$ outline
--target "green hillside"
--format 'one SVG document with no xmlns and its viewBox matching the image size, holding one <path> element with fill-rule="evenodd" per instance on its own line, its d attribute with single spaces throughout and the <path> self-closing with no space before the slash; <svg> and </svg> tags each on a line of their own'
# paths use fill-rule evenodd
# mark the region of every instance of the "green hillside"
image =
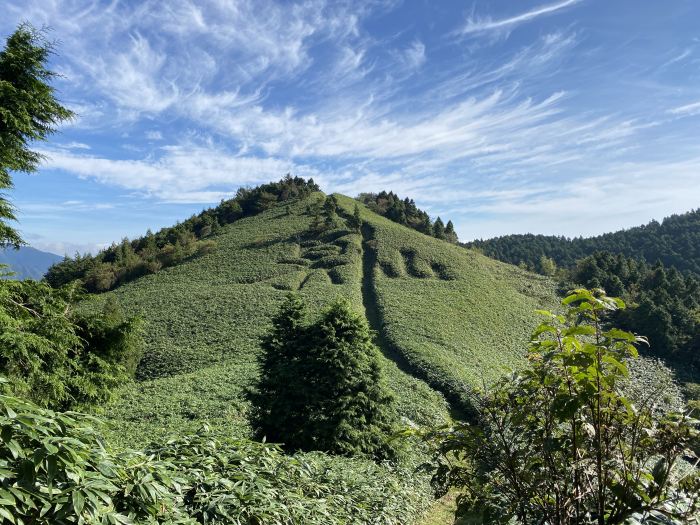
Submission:
<svg viewBox="0 0 700 525">
<path fill-rule="evenodd" d="M 418 425 L 442 420 L 447 413 L 443 395 L 454 400 L 463 398 L 464 389 L 489 381 L 520 360 L 527 337 L 536 322 L 534 309 L 555 303 L 554 286 L 547 280 L 408 229 L 363 209 L 363 235 L 338 228 L 319 234 L 310 231 L 313 218 L 308 209 L 324 197 L 315 193 L 311 198 L 240 220 L 223 228 L 215 238 L 217 250 L 126 284 L 91 301 L 93 309 L 112 296 L 130 313 L 138 314 L 146 320 L 146 352 L 137 372 L 138 381 L 124 390 L 107 410 L 118 440 L 125 445 L 141 445 L 169 434 L 194 432 L 204 421 L 214 427 L 223 427 L 242 437 L 250 435 L 248 391 L 258 375 L 259 340 L 268 328 L 272 316 L 289 290 L 297 290 L 317 311 L 341 295 L 359 308 L 366 308 L 373 328 L 379 332 L 392 388 L 397 392 L 401 414 Z M 340 196 L 341 213 L 351 213 L 356 201 Z"/>
<path fill-rule="evenodd" d="M 259 377 L 260 339 L 269 330 L 271 319 L 289 291 L 297 291 L 316 313 L 340 296 L 365 313 L 384 353 L 383 365 L 404 424 L 433 425 L 448 421 L 451 405 L 459 416 L 469 410 L 469 390 L 524 362 L 525 344 L 537 321 L 534 309 L 556 304 L 554 285 L 551 281 L 389 221 L 361 206 L 362 232 L 352 232 L 345 224 L 357 201 L 337 195 L 339 206 L 336 226 L 321 232 L 313 228 L 325 196 L 317 192 L 306 199 L 295 200 L 225 226 L 211 237 L 217 249 L 92 297 L 84 308 L 99 310 L 105 301 L 116 300 L 129 314 L 137 314 L 145 320 L 145 353 L 137 371 L 137 380 L 121 390 L 103 414 L 110 424 L 111 441 L 119 445 L 139 448 L 174 435 L 193 435 L 203 424 L 239 439 L 252 437 L 250 392 Z M 402 489 L 406 507 L 416 513 L 431 501 L 426 476 L 411 473 L 424 458 L 414 446 L 409 484 Z M 385 470 L 385 483 L 402 484 L 404 475 Z M 346 469 L 346 463 L 330 461 L 331 468 Z"/>
</svg>

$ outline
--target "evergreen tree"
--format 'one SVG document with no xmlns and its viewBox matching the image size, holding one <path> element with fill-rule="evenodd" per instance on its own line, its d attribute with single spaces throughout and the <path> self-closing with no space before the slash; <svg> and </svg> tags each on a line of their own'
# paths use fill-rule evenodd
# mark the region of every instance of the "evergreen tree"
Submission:
<svg viewBox="0 0 700 525">
<path fill-rule="evenodd" d="M 307 413 L 312 448 L 345 455 L 367 455 L 384 459 L 394 454 L 387 442 L 387 437 L 395 423 L 392 405 L 393 399 L 385 382 L 381 368 L 379 351 L 372 341 L 366 320 L 352 309 L 346 301 L 338 301 L 327 310 L 319 322 L 311 326 L 308 354 L 311 375 L 305 388 L 312 384 L 314 397 Z"/>
<path fill-rule="evenodd" d="M 306 438 L 304 428 L 306 420 L 305 409 L 309 403 L 308 396 L 309 392 L 304 390 L 300 374 L 303 367 L 302 358 L 307 351 L 304 343 L 306 311 L 305 305 L 298 295 L 290 293 L 274 318 L 272 329 L 262 341 L 264 353 L 261 377 L 258 387 L 257 406 L 258 404 L 257 425 L 262 435 L 269 440 L 281 442 L 295 448 L 301 448 L 299 444 L 305 442 Z"/>
<path fill-rule="evenodd" d="M 348 220 L 348 225 L 351 230 L 358 232 L 361 230 L 362 222 L 359 205 L 355 203 L 353 214 Z"/>
<path fill-rule="evenodd" d="M 435 222 L 433 226 L 433 236 L 439 239 L 445 239 L 445 227 L 443 222 L 440 217 L 438 217 Z"/>
<path fill-rule="evenodd" d="M 258 424 L 260 433 L 269 440 L 283 442 L 289 450 L 317 450 L 346 455 L 365 455 L 383 459 L 393 456 L 394 452 L 387 442 L 387 435 L 395 424 L 395 413 L 392 406 L 393 400 L 385 383 L 379 361 L 379 352 L 372 342 L 366 319 L 354 312 L 346 302 L 334 303 L 315 324 L 306 325 L 304 303 L 295 295 L 290 295 L 273 321 L 273 328 L 263 342 L 265 353 L 257 402 L 259 407 Z"/>
<path fill-rule="evenodd" d="M 452 243 L 457 243 L 458 241 L 458 237 L 454 229 L 454 226 L 451 220 L 448 220 L 448 222 L 445 227 L 445 239 Z"/>
<path fill-rule="evenodd" d="M 323 205 L 323 209 L 324 225 L 326 229 L 331 229 L 336 226 L 337 218 L 337 211 L 338 205 L 337 198 L 333 195 L 329 195 L 325 200 Z"/>
<path fill-rule="evenodd" d="M 55 99 L 55 90 L 49 83 L 56 74 L 46 67 L 53 46 L 45 39 L 44 35 L 27 24 L 22 24 L 7 40 L 5 49 L 0 52 L 0 191 L 12 188 L 10 171 L 35 172 L 42 158 L 41 154 L 30 149 L 31 142 L 46 140 L 48 136 L 56 132 L 56 125 L 71 118 L 74 114 Z M 0 192 L 0 247 L 11 245 L 17 247 L 23 242 L 18 232 L 6 223 L 15 219 L 13 207 Z"/>
</svg>

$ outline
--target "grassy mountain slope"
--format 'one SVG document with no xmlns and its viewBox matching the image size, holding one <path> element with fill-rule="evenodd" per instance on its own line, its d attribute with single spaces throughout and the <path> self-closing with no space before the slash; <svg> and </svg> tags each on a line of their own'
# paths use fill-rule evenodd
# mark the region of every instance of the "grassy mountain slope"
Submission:
<svg viewBox="0 0 700 525">
<path fill-rule="evenodd" d="M 398 225 L 363 208 L 361 213 L 364 224 L 365 270 L 369 299 L 376 304 L 376 310 L 368 315 L 375 326 L 409 371 L 467 409 L 469 390 L 489 383 L 505 372 L 523 363 L 525 345 L 538 320 L 534 310 L 541 308 L 556 308 L 557 301 L 553 283 L 548 279 L 490 259 L 477 253 Z M 350 198 L 339 196 L 339 202 L 346 211 L 352 210 L 355 202 Z"/>
<path fill-rule="evenodd" d="M 13 279 L 32 279 L 39 280 L 46 272 L 51 265 L 62 260 L 61 256 L 52 253 L 46 252 L 27 246 L 23 246 L 16 250 L 12 248 L 0 248 L 0 265 L 4 264 L 9 266 L 8 270 L 14 273 Z"/>
<path fill-rule="evenodd" d="M 254 385 L 258 373 L 259 339 L 267 330 L 272 316 L 289 290 L 298 290 L 317 311 L 339 296 L 349 299 L 358 309 L 362 308 L 361 278 L 362 272 L 361 237 L 342 230 L 329 231 L 321 238 L 307 235 L 312 218 L 304 212 L 308 202 L 300 202 L 285 208 L 276 208 L 225 227 L 215 239 L 218 246 L 214 252 L 129 283 L 111 292 L 95 297 L 91 306 L 95 308 L 112 296 L 129 311 L 141 315 L 146 321 L 146 353 L 137 372 L 139 381 L 122 392 L 107 414 L 113 423 L 116 438 L 124 444 L 139 445 L 168 434 L 192 432 L 204 422 L 215 427 L 225 427 L 240 437 L 249 435 L 247 389 Z M 391 386 L 397 391 L 402 414 L 419 424 L 441 419 L 447 414 L 444 399 L 422 382 L 401 371 L 388 359 L 386 365 Z"/>
<path fill-rule="evenodd" d="M 555 301 L 553 285 L 541 278 L 403 227 L 363 209 L 364 236 L 341 228 L 320 234 L 310 233 L 312 217 L 307 208 L 324 197 L 318 193 L 309 199 L 273 209 L 224 227 L 216 238 L 217 250 L 132 282 L 92 299 L 93 309 L 112 296 L 130 312 L 140 314 L 146 321 L 146 353 L 138 369 L 138 381 L 125 389 L 107 411 L 119 442 L 136 446 L 169 434 L 192 432 L 204 422 L 215 427 L 224 427 L 240 437 L 249 435 L 247 390 L 256 383 L 260 336 L 267 331 L 272 316 L 288 290 L 297 290 L 317 311 L 340 295 L 366 311 L 388 356 L 385 364 L 403 416 L 421 425 L 445 419 L 447 411 L 442 393 L 454 399 L 466 388 L 494 378 L 507 366 L 518 365 L 529 332 L 536 323 L 534 308 L 552 305 Z M 350 213 L 356 201 L 340 196 L 341 208 Z"/>
</svg>

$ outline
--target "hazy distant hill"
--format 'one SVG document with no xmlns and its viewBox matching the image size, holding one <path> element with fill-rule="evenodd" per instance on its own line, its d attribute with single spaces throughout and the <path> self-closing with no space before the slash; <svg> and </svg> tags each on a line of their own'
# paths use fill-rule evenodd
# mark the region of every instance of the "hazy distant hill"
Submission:
<svg viewBox="0 0 700 525">
<path fill-rule="evenodd" d="M 18 250 L 9 248 L 5 249 L 0 249 L 0 264 L 4 264 L 10 266 L 10 270 L 16 274 L 12 278 L 21 279 L 41 279 L 51 265 L 63 259 L 63 257 L 52 253 L 46 252 L 30 247 L 22 247 Z"/>
</svg>

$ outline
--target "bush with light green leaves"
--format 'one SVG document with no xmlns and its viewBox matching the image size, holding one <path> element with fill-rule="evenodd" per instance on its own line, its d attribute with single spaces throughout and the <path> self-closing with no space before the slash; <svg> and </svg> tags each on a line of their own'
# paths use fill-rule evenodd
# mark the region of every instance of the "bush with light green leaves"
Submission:
<svg viewBox="0 0 700 525">
<path fill-rule="evenodd" d="M 633 398 L 626 397 L 629 362 L 637 357 L 636 345 L 646 339 L 615 328 L 606 328 L 605 316 L 625 306 L 620 299 L 607 297 L 603 291 L 579 289 L 570 293 L 562 302 L 568 308 L 565 316 L 542 310 L 546 320 L 534 332 L 529 351 L 530 367 L 502 381 L 484 395 L 479 405 L 479 426 L 460 424 L 428 433 L 436 448 L 440 462 L 434 481 L 461 489 L 461 509 L 488 523 L 544 523 L 556 525 L 651 523 L 678 524 L 697 523 L 700 506 L 700 480 L 696 457 L 690 448 L 698 433 L 698 421 L 682 413 L 660 410 L 665 392 Z"/>
<path fill-rule="evenodd" d="M 129 450 L 115 451 L 101 439 L 99 420 L 82 414 L 54 412 L 11 396 L 0 395 L 0 524 L 26 525 L 99 524 L 204 524 L 259 525 L 271 523 L 283 525 L 333 525 L 358 524 L 397 525 L 415 522 L 429 504 L 426 475 L 415 474 L 411 468 L 376 464 L 370 461 L 335 457 L 318 453 L 287 456 L 276 445 L 235 439 L 203 429 L 192 435 L 153 445 L 144 452 Z"/>
<path fill-rule="evenodd" d="M 180 499 L 177 489 L 180 481 L 173 475 L 174 470 L 164 463 L 142 453 L 132 452 L 114 454 L 108 450 L 95 428 L 99 421 L 89 416 L 71 412 L 60 413 L 41 408 L 32 403 L 8 396 L 0 395 L 0 522 L 20 525 L 84 523 L 119 524 L 158 522 L 195 523 L 177 509 Z"/>
</svg>

